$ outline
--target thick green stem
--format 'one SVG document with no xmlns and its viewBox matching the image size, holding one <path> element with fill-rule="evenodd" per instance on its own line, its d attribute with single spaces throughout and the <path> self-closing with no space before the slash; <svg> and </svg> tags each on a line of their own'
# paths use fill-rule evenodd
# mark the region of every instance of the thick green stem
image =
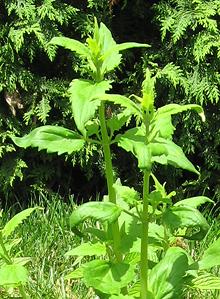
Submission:
<svg viewBox="0 0 220 299">
<path fill-rule="evenodd" d="M 99 115 L 101 131 L 102 139 L 102 143 L 104 155 L 105 163 L 105 169 L 107 184 L 108 189 L 109 201 L 113 203 L 116 203 L 116 195 L 115 191 L 113 187 L 114 181 L 114 177 L 112 163 L 110 148 L 110 140 L 107 131 L 105 119 L 105 107 L 104 102 L 102 102 L 99 108 Z M 113 243 L 114 251 L 116 258 L 118 262 L 122 261 L 122 255 L 120 251 L 120 235 L 118 221 L 114 222 L 116 223 L 111 224 L 110 228 L 112 232 L 113 238 Z"/>
<path fill-rule="evenodd" d="M 142 224 L 141 246 L 141 254 L 140 275 L 141 287 L 140 294 L 140 298 L 143 299 L 147 299 L 148 287 L 148 240 L 149 218 L 149 213 L 148 209 L 149 203 L 149 182 L 151 170 L 149 169 L 145 169 L 144 171 L 143 182 L 143 203 Z M 143 113 L 143 118 L 145 126 L 145 143 L 148 144 L 149 127 L 150 119 L 150 115 L 148 110 Z"/>
<path fill-rule="evenodd" d="M 148 281 L 148 227 L 149 219 L 148 214 L 149 194 L 149 183 L 150 171 L 146 170 L 144 171 L 143 188 L 143 207 L 142 222 L 142 226 L 141 247 L 141 259 L 140 270 L 141 290 L 141 294 L 140 298 L 143 299 L 147 299 Z"/>
</svg>

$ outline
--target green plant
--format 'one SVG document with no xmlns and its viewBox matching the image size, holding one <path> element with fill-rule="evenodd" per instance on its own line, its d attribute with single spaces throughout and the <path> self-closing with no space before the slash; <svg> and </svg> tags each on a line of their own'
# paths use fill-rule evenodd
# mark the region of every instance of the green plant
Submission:
<svg viewBox="0 0 220 299">
<path fill-rule="evenodd" d="M 171 121 L 173 115 L 189 110 L 194 110 L 199 113 L 204 121 L 203 109 L 199 105 L 189 104 L 184 106 L 176 104 L 169 104 L 159 108 L 155 109 L 155 84 L 161 73 L 152 76 L 151 72 L 147 68 L 142 86 L 142 96 L 131 95 L 134 100 L 123 95 L 106 93 L 111 87 L 111 82 L 104 77 L 119 65 L 121 58 L 120 51 L 135 47 L 145 47 L 149 45 L 133 43 L 116 44 L 110 32 L 104 24 L 95 22 L 93 37 L 88 37 L 86 45 L 76 40 L 63 37 L 57 37 L 52 39 L 51 43 L 64 47 L 77 53 L 82 59 L 87 61 L 87 68 L 90 74 L 90 80 L 76 79 L 72 81 L 69 90 L 72 112 L 78 131 L 74 131 L 58 126 L 43 126 L 35 129 L 24 137 L 12 137 L 13 141 L 19 146 L 26 148 L 30 146 L 36 147 L 40 150 L 46 149 L 48 153 L 56 152 L 60 155 L 64 153 L 70 154 L 83 148 L 86 143 L 95 143 L 103 148 L 108 194 L 101 202 L 93 201 L 83 204 L 74 211 L 70 218 L 70 224 L 76 233 L 83 236 L 87 234 L 91 235 L 90 240 L 67 252 L 66 256 L 79 256 L 80 267 L 65 277 L 68 279 L 77 279 L 82 278 L 87 287 L 93 287 L 100 298 L 135 298 L 148 299 L 181 298 L 186 284 L 199 288 L 201 284 L 199 272 L 220 264 L 218 249 L 220 239 L 216 240 L 204 253 L 203 257 L 198 261 L 193 261 L 182 247 L 188 246 L 181 238 L 192 240 L 202 240 L 209 229 L 209 225 L 197 208 L 201 204 L 212 201 L 204 196 L 188 198 L 173 204 L 171 199 L 176 192 L 167 193 L 164 186 L 160 183 L 151 170 L 154 163 L 165 165 L 169 164 L 198 174 L 197 170 L 184 154 L 181 148 L 171 140 L 175 129 Z M 141 195 L 132 188 L 121 185 L 120 181 L 115 179 L 112 164 L 110 147 L 113 143 L 134 155 L 137 159 L 139 168 L 143 175 L 143 191 Z M 106 118 L 105 103 L 110 102 L 120 107 L 119 112 L 111 118 Z M 121 133 L 116 133 L 128 123 L 132 117 L 136 120 L 136 126 Z M 202 283 L 208 287 L 213 288 L 219 287 L 218 281 L 212 287 L 208 286 L 217 277 L 206 276 Z M 92 218 L 92 225 L 84 230 L 82 225 L 88 218 Z M 86 256 L 93 256 L 100 257 L 84 263 L 80 261 Z M 154 183 L 154 188 L 150 188 L 150 177 Z"/>
<path fill-rule="evenodd" d="M 12 249 L 17 245 L 18 245 L 21 239 L 14 238 L 10 239 L 11 235 L 15 230 L 31 213 L 38 208 L 29 208 L 17 214 L 5 224 L 3 228 L 1 228 L 0 233 L 0 286 L 7 288 L 18 288 L 22 298 L 29 298 L 29 296 L 27 295 L 24 287 L 28 280 L 28 272 L 25 264 L 30 261 L 30 257 L 21 257 L 13 256 Z"/>
</svg>

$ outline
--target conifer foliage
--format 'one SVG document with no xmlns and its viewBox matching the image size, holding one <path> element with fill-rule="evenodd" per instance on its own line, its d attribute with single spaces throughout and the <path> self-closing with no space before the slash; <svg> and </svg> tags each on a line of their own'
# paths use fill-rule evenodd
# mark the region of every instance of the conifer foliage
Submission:
<svg viewBox="0 0 220 299">
<path fill-rule="evenodd" d="M 172 0 L 168 1 L 161 1 L 156 7 L 156 19 L 159 21 L 162 41 L 167 43 L 167 46 L 171 52 L 171 58 L 176 57 L 177 63 L 184 69 L 188 79 L 189 85 L 189 91 L 188 98 L 202 104 L 209 102 L 214 103 L 218 103 L 220 94 L 219 89 L 220 80 L 219 71 L 220 47 L 220 35 L 218 21 L 220 6 L 220 2 L 215 0 L 208 1 L 204 0 L 197 0 L 193 1 L 183 0 Z"/>
<path fill-rule="evenodd" d="M 15 147 L 11 143 L 8 137 L 13 133 L 26 131 L 36 126 L 37 123 L 46 123 L 52 108 L 56 108 L 64 114 L 68 113 L 63 104 L 58 104 L 64 97 L 66 86 L 65 80 L 55 78 L 51 79 L 47 77 L 46 68 L 54 58 L 56 51 L 55 47 L 49 46 L 48 43 L 53 36 L 61 35 L 62 30 L 67 27 L 68 24 L 72 22 L 77 13 L 77 9 L 70 5 L 65 4 L 63 1 L 51 0 L 44 0 L 40 1 L 32 0 L 1 0 L 0 5 L 0 106 L 0 170 L 1 190 L 6 194 L 13 185 L 16 178 L 22 180 L 23 176 L 23 170 L 28 167 L 24 159 L 23 160 L 21 151 L 16 152 Z"/>
<path fill-rule="evenodd" d="M 220 3 L 218 0 L 196 0 L 192 1 L 184 0 L 174 0 L 162 1 L 154 5 L 155 20 L 160 29 L 162 45 L 161 50 L 163 62 L 170 62 L 174 63 L 182 69 L 188 89 L 185 91 L 185 95 L 180 94 L 177 90 L 173 93 L 173 97 L 179 98 L 179 102 L 186 103 L 186 102 L 202 104 L 205 107 L 207 123 L 203 129 L 199 120 L 192 120 L 189 114 L 184 116 L 186 121 L 180 122 L 179 140 L 186 152 L 190 153 L 201 167 L 201 176 L 198 182 L 189 184 L 195 193 L 202 188 L 206 194 L 219 196 L 219 187 L 218 178 L 220 169 L 219 158 L 219 148 L 218 144 L 220 128 L 217 120 L 219 113 L 220 85 L 220 38 L 219 25 Z M 197 133 L 193 138 L 191 128 L 196 128 Z M 198 152 L 202 153 L 198 156 Z"/>
</svg>

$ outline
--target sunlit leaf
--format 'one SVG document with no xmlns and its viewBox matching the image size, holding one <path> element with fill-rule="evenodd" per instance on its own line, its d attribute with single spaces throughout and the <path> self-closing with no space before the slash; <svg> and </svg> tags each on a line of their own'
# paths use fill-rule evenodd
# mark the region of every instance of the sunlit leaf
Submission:
<svg viewBox="0 0 220 299">
<path fill-rule="evenodd" d="M 150 148 L 145 142 L 145 138 L 140 131 L 140 128 L 132 128 L 124 133 L 123 135 L 118 135 L 115 140 L 117 141 L 118 145 L 127 151 L 132 153 L 138 160 L 138 165 L 140 169 L 150 169 L 151 167 L 151 152 Z"/>
<path fill-rule="evenodd" d="M 4 265 L 0 267 L 0 285 L 9 285 L 7 286 L 13 285 L 11 286 L 24 284 L 27 282 L 28 278 L 28 274 L 27 269 L 23 266 L 19 264 L 12 264 L 8 265 Z"/>
<path fill-rule="evenodd" d="M 114 222 L 119 216 L 121 212 L 121 208 L 115 204 L 114 204 L 110 202 L 90 202 L 83 204 L 73 211 L 70 217 L 70 223 L 71 227 L 77 226 L 78 224 L 82 222 L 88 218 L 90 218 L 101 221 L 102 222 L 107 221 L 110 223 Z"/>
<path fill-rule="evenodd" d="M 146 109 L 150 111 L 153 111 L 155 94 L 155 77 L 152 77 L 151 74 L 150 70 L 147 68 L 145 72 L 145 78 L 142 84 L 142 91 L 143 97 L 141 101 L 141 105 Z"/>
<path fill-rule="evenodd" d="M 80 245 L 69 251 L 64 255 L 68 256 L 90 256 L 97 255 L 95 256 L 105 255 L 106 253 L 106 246 L 103 244 L 98 242 L 93 244 L 89 243 L 83 243 Z"/>
<path fill-rule="evenodd" d="M 38 147 L 38 150 L 46 149 L 48 153 L 53 153 L 57 152 L 59 155 L 65 153 L 71 154 L 72 152 L 82 150 L 84 143 L 84 141 L 81 136 L 77 133 L 71 130 L 62 127 L 56 126 L 52 126 L 48 125 L 46 126 L 42 126 L 35 129 L 28 134 L 23 137 L 12 137 L 13 142 L 18 146 L 26 148 L 31 146 L 32 147 Z"/>
<path fill-rule="evenodd" d="M 108 127 L 111 131 L 112 135 L 115 131 L 118 131 L 124 125 L 128 123 L 129 123 L 132 113 L 129 109 L 125 109 L 124 111 L 119 113 L 115 115 L 112 115 L 112 117 L 106 120 L 106 123 Z"/>
<path fill-rule="evenodd" d="M 81 80 L 77 79 L 72 81 L 69 89 L 71 105 L 72 105 L 72 110 L 75 122 L 78 129 L 80 131 L 85 135 L 86 131 L 85 124 L 94 116 L 97 109 L 100 104 L 100 100 L 96 98 L 104 96 L 106 91 L 110 89 L 111 86 L 109 81 L 104 81 L 97 83 L 87 80 Z"/>
<path fill-rule="evenodd" d="M 165 147 L 167 152 L 162 158 L 162 160 L 160 156 L 153 156 L 151 160 L 161 164 L 169 164 L 174 166 L 175 167 L 184 169 L 195 173 L 198 174 L 198 172 L 194 166 L 187 158 L 180 147 L 170 140 L 168 140 L 164 138 L 156 138 L 154 143 L 159 143 Z"/>
<path fill-rule="evenodd" d="M 202 107 L 200 105 L 194 104 L 181 105 L 177 104 L 169 104 L 159 108 L 158 109 L 155 117 L 158 118 L 162 116 L 163 117 L 180 113 L 184 111 L 190 110 L 194 110 L 195 111 L 202 116 L 204 112 Z"/>
<path fill-rule="evenodd" d="M 116 192 L 117 198 L 123 199 L 126 202 L 131 205 L 133 205 L 138 201 L 140 197 L 137 191 L 133 188 L 127 186 L 123 186 L 117 181 L 113 186 Z"/>
<path fill-rule="evenodd" d="M 37 209 L 40 209 L 37 207 L 33 207 L 35 208 L 29 208 L 22 211 L 18 213 L 11 219 L 7 222 L 2 231 L 2 233 L 4 237 L 8 237 L 23 221 L 24 220 L 28 217 L 29 217 L 31 213 Z"/>
<path fill-rule="evenodd" d="M 150 46 L 148 44 L 144 44 L 132 42 L 128 42 L 120 44 L 116 44 L 114 40 L 112 40 L 112 36 L 110 36 L 109 32 L 108 34 L 104 33 L 106 32 L 106 28 L 104 28 L 105 24 L 102 29 L 101 35 L 102 34 L 106 34 L 106 38 L 108 35 L 108 43 L 106 39 L 104 44 L 108 45 L 108 47 L 106 46 L 104 47 L 105 51 L 102 51 L 103 55 L 102 54 L 103 63 L 102 72 L 107 72 L 114 69 L 116 67 L 120 64 L 121 58 L 121 54 L 119 54 L 119 52 L 127 49 L 133 48 L 148 47 Z"/>
<path fill-rule="evenodd" d="M 138 48 L 142 47 L 146 48 L 151 47 L 150 45 L 141 43 L 131 42 L 124 42 L 126 43 L 118 44 L 116 46 L 117 50 L 120 51 L 121 51 L 132 48 Z"/>
<path fill-rule="evenodd" d="M 54 37 L 50 42 L 50 44 L 58 45 L 75 52 L 79 55 L 84 56 L 88 58 L 90 58 L 90 56 L 89 49 L 82 43 L 77 40 L 71 39 L 72 38 L 62 37 Z"/>
<path fill-rule="evenodd" d="M 159 133 L 159 137 L 165 138 L 166 139 L 170 139 L 172 136 L 174 132 L 175 128 L 172 124 L 171 119 L 171 115 L 165 115 L 167 116 L 156 118 L 150 125 L 150 131 L 151 129 L 150 136 L 154 136 Z"/>
<path fill-rule="evenodd" d="M 211 268 L 215 266 L 219 266 L 220 264 L 220 238 L 219 238 L 215 241 L 205 250 L 201 259 L 198 263 L 199 265 L 199 269 L 204 270 L 202 269 L 207 269 Z"/>
<path fill-rule="evenodd" d="M 78 268 L 65 276 L 65 278 L 66 280 L 71 279 L 77 279 L 77 280 L 81 278 L 83 278 L 83 268 L 81 267 L 79 268 Z"/>
<path fill-rule="evenodd" d="M 162 144 L 164 143 L 153 142 L 149 144 L 150 149 L 152 157 L 157 156 L 165 155 L 166 156 L 168 155 L 168 151 L 166 145 Z M 153 157 L 152 160 L 154 159 Z"/>
<path fill-rule="evenodd" d="M 94 135 L 94 134 L 98 135 L 99 131 L 99 124 L 97 119 L 96 119 L 89 121 L 86 123 L 86 127 L 87 135 L 90 136 Z"/>
<path fill-rule="evenodd" d="M 112 51 L 111 51 L 116 45 L 116 43 L 112 36 L 111 31 L 102 23 L 100 23 L 100 25 L 98 35 L 98 42 L 100 46 L 101 50 L 100 52 L 103 63 L 102 61 L 101 71 L 103 75 L 105 73 L 110 71 L 117 67 L 120 63 L 121 59 L 121 55 L 118 50 Z"/>
<path fill-rule="evenodd" d="M 173 205 L 176 206 L 189 206 L 191 207 L 196 208 L 203 204 L 207 202 L 214 203 L 214 201 L 209 198 L 205 196 L 196 196 L 198 197 L 193 197 L 178 201 L 178 202 Z"/>
<path fill-rule="evenodd" d="M 163 215 L 163 220 L 165 224 L 166 225 L 171 229 L 172 233 L 174 233 L 178 231 L 178 229 L 183 228 L 187 228 L 186 234 L 184 236 L 185 238 L 195 240 L 200 240 L 204 238 L 204 237 L 207 233 L 209 229 L 209 226 L 206 220 L 200 212 L 196 209 L 189 206 L 174 206 L 172 207 L 167 209 Z"/>
<path fill-rule="evenodd" d="M 88 287 L 92 287 L 95 289 L 107 294 L 119 294 L 121 289 L 121 288 L 125 287 L 133 280 L 135 276 L 135 271 L 134 273 L 135 266 L 124 263 L 119 263 L 115 264 L 107 261 L 101 260 L 94 260 L 84 265 L 83 268 L 84 280 L 87 286 Z"/>
<path fill-rule="evenodd" d="M 164 257 L 151 271 L 149 277 L 149 289 L 153 294 L 155 299 L 179 299 L 183 298 L 183 287 L 184 277 L 188 268 L 188 258 L 185 252 L 181 248 L 177 247 L 173 247 L 168 249 Z"/>
</svg>

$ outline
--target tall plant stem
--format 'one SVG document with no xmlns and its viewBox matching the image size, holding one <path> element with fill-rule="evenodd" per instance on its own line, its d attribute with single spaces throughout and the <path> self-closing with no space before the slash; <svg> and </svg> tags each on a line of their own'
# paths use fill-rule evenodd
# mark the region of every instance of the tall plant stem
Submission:
<svg viewBox="0 0 220 299">
<path fill-rule="evenodd" d="M 151 170 L 149 169 L 144 169 L 143 182 L 143 203 L 142 224 L 141 246 L 141 254 L 140 275 L 141 287 L 140 294 L 140 298 L 143 299 L 147 299 L 148 295 L 147 296 L 148 290 L 148 241 L 149 219 L 149 214 L 148 210 L 149 202 L 149 181 Z M 147 111 L 143 113 L 143 118 L 145 126 L 145 143 L 148 144 L 149 127 L 150 119 L 150 115 L 148 109 Z"/>
<path fill-rule="evenodd" d="M 107 184 L 108 189 L 109 201 L 113 203 L 116 203 L 116 195 L 115 191 L 113 187 L 114 181 L 114 177 L 112 163 L 110 148 L 110 142 L 107 130 L 105 118 L 105 106 L 104 102 L 102 102 L 99 108 L 99 115 L 101 131 L 102 139 L 102 144 L 104 155 L 105 165 L 105 169 Z M 116 222 L 110 225 L 113 237 L 113 241 L 114 251 L 116 258 L 118 262 L 122 261 L 122 255 L 119 248 L 121 240 L 120 239 L 120 235 L 118 221 L 116 221 Z"/>
<path fill-rule="evenodd" d="M 150 171 L 146 170 L 144 170 L 143 187 L 143 207 L 142 222 L 142 226 L 141 247 L 141 259 L 140 270 L 141 290 L 141 299 L 147 299 L 148 281 L 148 231 L 149 223 L 148 210 L 149 198 L 148 200 L 149 194 L 149 183 Z"/>
</svg>

